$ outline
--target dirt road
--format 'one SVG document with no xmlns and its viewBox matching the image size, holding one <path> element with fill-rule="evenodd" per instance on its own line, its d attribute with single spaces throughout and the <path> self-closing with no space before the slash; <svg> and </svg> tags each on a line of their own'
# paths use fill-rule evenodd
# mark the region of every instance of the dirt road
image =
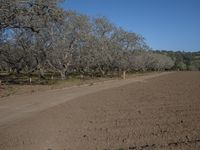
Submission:
<svg viewBox="0 0 200 150">
<path fill-rule="evenodd" d="M 187 149 L 196 150 L 200 149 L 200 72 L 177 72 L 173 73 L 166 73 L 139 77 L 126 80 L 112 81 L 89 86 L 68 88 L 68 89 L 50 91 L 42 93 L 36 93 L 32 95 L 18 96 L 0 99 L 0 150 L 93 150 L 126 150 L 130 149 L 135 150 L 157 150 L 168 149 L 183 150 Z"/>
</svg>

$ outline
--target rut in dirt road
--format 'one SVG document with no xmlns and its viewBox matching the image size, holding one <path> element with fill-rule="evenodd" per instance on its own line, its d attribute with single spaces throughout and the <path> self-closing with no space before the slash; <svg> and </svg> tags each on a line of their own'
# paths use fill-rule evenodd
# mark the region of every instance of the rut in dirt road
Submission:
<svg viewBox="0 0 200 150">
<path fill-rule="evenodd" d="M 38 92 L 32 94 L 22 95 L 16 95 L 8 97 L 2 98 L 0 98 L 0 126 L 11 122 L 16 120 L 21 119 L 28 117 L 33 114 L 55 106 L 66 102 L 73 99 L 89 94 L 116 87 L 118 87 L 129 84 L 135 82 L 144 82 L 149 79 L 157 77 L 163 75 L 171 73 L 169 72 L 164 72 L 160 73 L 150 73 L 145 75 L 137 76 L 124 80 L 111 80 L 103 82 L 95 83 L 87 85 L 87 84 L 79 86 L 67 87 L 67 88 Z"/>
<path fill-rule="evenodd" d="M 86 95 L 50 108 L 29 116 L 29 117 L 6 124 L 0 127 L 0 150 L 65 150 L 127 150 L 177 150 L 196 150 L 200 149 L 200 72 L 177 72 L 149 79 L 145 82 L 136 82 L 118 87 L 108 89 L 98 92 Z"/>
</svg>

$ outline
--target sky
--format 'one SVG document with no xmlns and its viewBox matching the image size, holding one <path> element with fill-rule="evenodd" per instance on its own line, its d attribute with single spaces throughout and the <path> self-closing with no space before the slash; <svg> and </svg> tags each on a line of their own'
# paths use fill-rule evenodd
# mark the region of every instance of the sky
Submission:
<svg viewBox="0 0 200 150">
<path fill-rule="evenodd" d="M 200 0 L 66 0 L 61 6 L 66 10 L 73 10 L 93 17 L 100 16 L 104 16 L 108 18 L 111 22 L 117 26 L 121 27 L 126 30 L 131 32 L 135 32 L 144 36 L 148 45 L 153 49 L 164 50 L 199 51 L 200 49 Z"/>
</svg>

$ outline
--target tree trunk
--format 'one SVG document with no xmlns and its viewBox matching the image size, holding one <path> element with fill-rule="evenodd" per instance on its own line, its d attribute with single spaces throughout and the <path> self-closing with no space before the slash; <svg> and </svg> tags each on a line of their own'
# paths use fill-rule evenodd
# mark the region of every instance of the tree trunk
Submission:
<svg viewBox="0 0 200 150">
<path fill-rule="evenodd" d="M 40 78 L 45 79 L 44 72 L 44 70 L 41 64 L 38 64 L 37 68 L 39 73 L 39 79 L 42 79 Z"/>
<path fill-rule="evenodd" d="M 105 75 L 105 72 L 101 67 L 100 65 L 98 68 L 102 77 L 106 76 Z"/>
<path fill-rule="evenodd" d="M 61 79 L 64 80 L 66 79 L 66 71 L 60 71 Z"/>
<path fill-rule="evenodd" d="M 45 79 L 44 70 L 41 68 L 39 68 L 39 72 L 40 78 Z"/>
</svg>

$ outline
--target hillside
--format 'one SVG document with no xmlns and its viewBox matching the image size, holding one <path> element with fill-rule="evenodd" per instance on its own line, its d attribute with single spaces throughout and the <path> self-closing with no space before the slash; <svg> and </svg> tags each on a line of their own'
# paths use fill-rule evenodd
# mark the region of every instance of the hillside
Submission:
<svg viewBox="0 0 200 150">
<path fill-rule="evenodd" d="M 157 53 L 166 55 L 171 57 L 175 62 L 173 69 L 176 70 L 189 70 L 191 71 L 196 70 L 200 70 L 200 51 L 196 52 L 192 52 L 176 51 L 158 50 L 156 50 L 158 51 L 154 51 Z"/>
</svg>

